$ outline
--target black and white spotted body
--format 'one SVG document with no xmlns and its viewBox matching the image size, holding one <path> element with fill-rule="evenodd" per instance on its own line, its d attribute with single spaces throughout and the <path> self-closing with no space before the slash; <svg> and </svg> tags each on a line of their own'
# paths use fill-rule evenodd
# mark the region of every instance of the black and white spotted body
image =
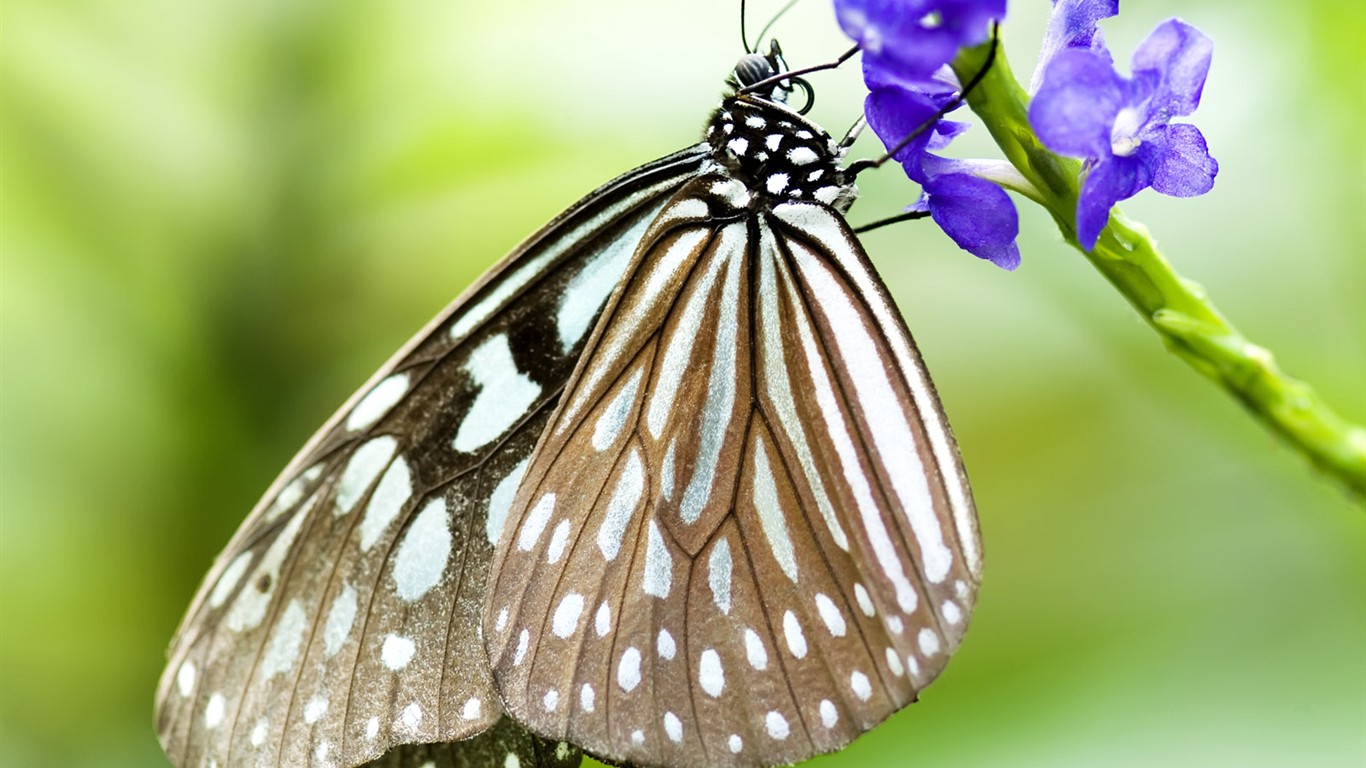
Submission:
<svg viewBox="0 0 1366 768">
<path fill-rule="evenodd" d="M 766 211 L 781 202 L 812 201 L 824 203 L 844 213 L 852 203 L 858 192 L 842 166 L 845 151 L 827 132 L 785 104 L 744 94 L 727 97 L 713 114 L 706 131 L 707 143 L 717 166 L 744 186 L 748 196 L 743 207 Z"/>
</svg>

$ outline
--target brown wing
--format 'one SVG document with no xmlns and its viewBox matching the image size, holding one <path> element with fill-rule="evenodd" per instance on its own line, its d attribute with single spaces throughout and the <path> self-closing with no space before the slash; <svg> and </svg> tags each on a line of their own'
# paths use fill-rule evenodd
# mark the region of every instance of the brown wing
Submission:
<svg viewBox="0 0 1366 768">
<path fill-rule="evenodd" d="M 203 583 L 173 643 L 157 696 L 157 732 L 172 762 L 180 766 L 353 766 L 379 757 L 397 743 L 460 741 L 485 731 L 503 717 L 478 633 L 488 567 L 507 503 L 591 328 L 641 237 L 669 194 L 696 172 L 702 158 L 695 147 L 637 170 L 595 192 L 526 243 L 424 330 L 311 440 L 244 523 Z M 470 754 L 486 754 L 497 740 L 470 747 Z"/>
<path fill-rule="evenodd" d="M 511 715 L 546 737 L 566 739 L 610 760 L 669 766 L 747 766 L 787 764 L 839 748 L 910 701 L 939 674 L 962 637 L 978 586 L 980 552 L 974 512 L 953 441 L 909 335 L 854 236 L 831 207 L 785 203 L 768 212 L 729 211 L 713 196 L 727 181 L 705 175 L 681 190 L 647 235 L 620 292 L 613 297 L 530 462 L 495 557 L 485 616 L 485 637 L 500 692 Z"/>
</svg>

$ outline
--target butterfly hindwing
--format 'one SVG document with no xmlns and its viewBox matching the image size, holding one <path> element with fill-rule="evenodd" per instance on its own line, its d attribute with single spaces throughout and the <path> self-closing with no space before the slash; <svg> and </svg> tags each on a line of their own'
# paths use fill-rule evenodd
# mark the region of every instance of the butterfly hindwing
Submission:
<svg viewBox="0 0 1366 768">
<path fill-rule="evenodd" d="M 512 715 L 543 735 L 579 743 L 591 754 L 642 765 L 741 766 L 786 764 L 838 748 L 911 701 L 940 671 L 961 637 L 975 597 L 980 561 L 975 520 L 955 449 L 909 336 L 857 241 L 834 208 L 816 203 L 782 203 L 766 211 L 726 207 L 727 177 L 704 175 L 680 190 L 647 235 L 621 290 L 609 304 L 531 460 L 509 517 L 490 582 L 484 632 L 498 686 Z"/>
<path fill-rule="evenodd" d="M 530 239 L 416 337 L 311 440 L 244 523 L 212 568 L 174 640 L 157 697 L 157 733 L 175 765 L 355 765 L 378 758 L 396 743 L 462 741 L 493 727 L 503 715 L 478 634 L 487 571 L 506 506 L 603 304 L 665 196 L 696 171 L 701 152 L 695 147 L 641 168 L 598 190 Z M 527 761 L 556 750 L 507 721 L 493 737 L 450 748 L 456 764 L 502 749 Z"/>
</svg>

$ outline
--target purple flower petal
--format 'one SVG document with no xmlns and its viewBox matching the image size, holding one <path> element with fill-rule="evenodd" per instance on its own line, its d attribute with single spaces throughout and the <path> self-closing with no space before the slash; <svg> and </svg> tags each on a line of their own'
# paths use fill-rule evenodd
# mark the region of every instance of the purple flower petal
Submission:
<svg viewBox="0 0 1366 768">
<path fill-rule="evenodd" d="M 1103 36 L 1097 25 L 1100 20 L 1118 15 L 1118 0 L 1053 0 L 1053 8 L 1042 46 L 1039 60 L 1030 85 L 1030 93 L 1036 92 L 1041 84 L 1046 67 L 1059 52 L 1068 49 L 1077 48 L 1092 50 L 1110 61 L 1110 54 L 1103 41 Z"/>
<path fill-rule="evenodd" d="M 1147 172 L 1138 157 L 1115 157 L 1100 162 L 1092 168 L 1081 189 L 1077 209 L 1077 240 L 1087 250 L 1093 249 L 1099 235 L 1108 221 L 1110 209 L 1119 201 L 1131 197 L 1148 185 Z"/>
<path fill-rule="evenodd" d="M 1160 193 L 1177 197 L 1192 197 L 1206 193 L 1212 188 L 1218 171 L 1218 162 L 1209 155 L 1207 144 L 1200 130 L 1191 124 L 1176 124 L 1163 127 L 1144 144 L 1149 153 L 1143 160 L 1152 172 L 1152 187 Z"/>
<path fill-rule="evenodd" d="M 1005 17 L 1005 0 L 835 0 L 836 17 L 841 28 L 864 49 L 865 71 L 884 72 L 868 84 L 883 84 L 886 77 L 928 76 L 951 59 L 959 48 L 983 42 L 989 34 L 989 21 Z"/>
<path fill-rule="evenodd" d="M 1172 117 L 1191 114 L 1198 106 L 1211 63 L 1213 44 L 1212 40 L 1194 27 L 1177 19 L 1170 19 L 1157 27 L 1136 49 L 1132 62 L 1132 70 L 1136 80 L 1156 81 L 1156 86 L 1151 111 L 1157 113 L 1164 122 Z"/>
<path fill-rule="evenodd" d="M 1018 266 L 1020 257 L 1015 241 L 1018 231 L 1018 218 L 1016 210 L 1008 195 L 993 183 L 966 174 L 952 173 L 934 177 L 925 184 L 925 199 L 911 210 L 923 210 L 926 204 L 933 219 L 960 247 L 1007 270 L 1012 270 Z"/>
<path fill-rule="evenodd" d="M 937 108 L 929 97 L 896 87 L 883 87 L 871 91 L 865 102 L 865 113 L 870 127 L 890 150 L 928 120 L 935 116 Z M 903 164 L 911 178 L 920 181 L 917 160 L 932 138 L 933 131 L 927 131 L 894 155 L 894 159 Z"/>
<path fill-rule="evenodd" d="M 1043 84 L 1029 107 L 1029 120 L 1039 138 L 1051 149 L 1062 154 L 1084 157 L 1103 157 L 1110 153 L 1112 127 L 1116 116 L 1124 105 L 1125 88 L 1123 82 L 1104 58 L 1093 52 L 1085 50 L 1066 50 L 1056 56 L 1046 71 Z"/>
</svg>

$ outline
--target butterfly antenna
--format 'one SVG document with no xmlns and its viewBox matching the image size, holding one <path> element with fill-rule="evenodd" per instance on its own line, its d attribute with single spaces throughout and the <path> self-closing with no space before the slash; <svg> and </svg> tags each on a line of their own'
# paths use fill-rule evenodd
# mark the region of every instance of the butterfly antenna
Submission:
<svg viewBox="0 0 1366 768">
<path fill-rule="evenodd" d="M 737 93 L 742 94 L 773 87 L 785 81 L 793 79 L 803 75 L 836 68 L 851 58 L 860 50 L 859 46 L 855 45 L 840 56 L 834 61 L 777 74 L 739 89 Z"/>
<path fill-rule="evenodd" d="M 861 160 L 850 164 L 847 171 L 851 177 L 855 177 L 861 172 L 881 166 L 933 127 L 948 113 L 958 108 L 982 80 L 993 65 L 999 44 L 999 24 L 993 21 L 991 37 L 991 46 L 984 64 L 973 76 L 962 90 L 947 102 L 930 117 L 879 158 Z"/>
<path fill-rule="evenodd" d="M 754 53 L 748 43 L 748 39 L 746 31 L 746 0 L 741 0 L 740 5 L 740 30 L 742 38 L 742 45 L 746 54 Z"/>
<path fill-rule="evenodd" d="M 756 40 L 755 49 L 757 50 L 760 45 L 767 34 L 777 21 L 791 9 L 799 0 L 789 0 L 767 23 L 761 30 Z"/>
</svg>

